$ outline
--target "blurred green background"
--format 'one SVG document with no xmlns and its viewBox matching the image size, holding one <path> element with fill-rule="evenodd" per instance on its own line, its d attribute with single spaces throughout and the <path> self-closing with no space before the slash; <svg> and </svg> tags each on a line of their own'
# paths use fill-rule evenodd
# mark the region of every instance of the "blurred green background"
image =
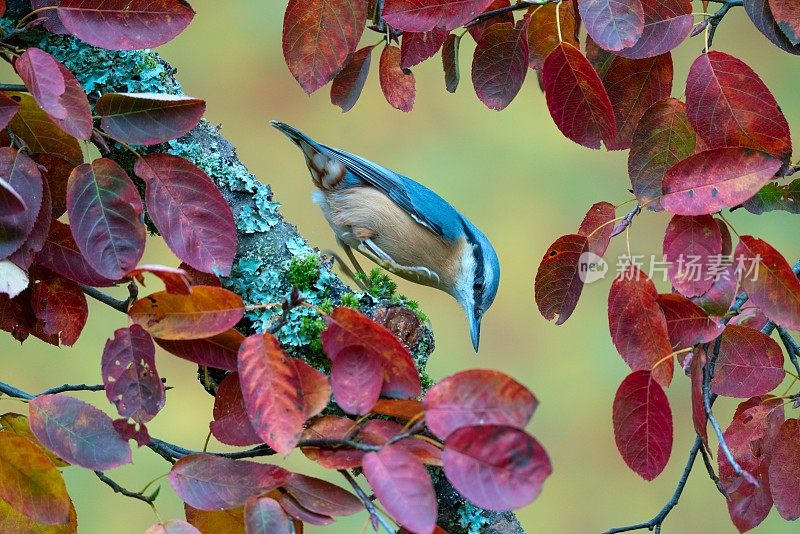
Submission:
<svg viewBox="0 0 800 534">
<path fill-rule="evenodd" d="M 317 207 L 310 202 L 311 184 L 301 154 L 267 123 L 276 118 L 297 126 L 322 142 L 350 150 L 420 180 L 450 201 L 490 237 L 501 259 L 502 279 L 496 302 L 483 321 L 481 353 L 473 354 L 466 321 L 453 299 L 431 289 L 400 282 L 402 292 L 419 301 L 431 320 L 438 345 L 428 368 L 434 379 L 475 366 L 500 369 L 526 384 L 542 402 L 529 429 L 550 452 L 554 470 L 538 500 L 518 513 L 528 532 L 559 533 L 595 532 L 651 518 L 671 496 L 693 439 L 687 379 L 678 373 L 668 393 L 673 410 L 676 432 L 671 463 L 657 480 L 648 484 L 627 468 L 616 451 L 610 420 L 613 395 L 628 369 L 615 351 L 608 332 L 606 306 L 610 278 L 586 287 L 574 316 L 560 328 L 540 317 L 533 299 L 533 278 L 542 255 L 556 237 L 576 230 L 588 206 L 603 199 L 618 204 L 629 199 L 625 152 L 590 151 L 566 140 L 554 126 L 532 71 L 516 100 L 504 112 L 489 111 L 476 99 L 469 73 L 473 40 L 464 38 L 461 55 L 462 83 L 455 95 L 446 93 L 439 56 L 414 69 L 418 92 L 414 109 L 409 115 L 392 109 L 383 99 L 374 67 L 360 100 L 347 115 L 330 104 L 328 86 L 307 97 L 285 67 L 281 49 L 281 27 L 286 2 L 192 0 L 198 15 L 186 32 L 159 52 L 177 68 L 186 93 L 208 100 L 207 115 L 235 145 L 243 162 L 263 181 L 272 185 L 285 214 L 316 247 L 334 249 L 335 241 Z M 89 323 L 76 347 L 58 350 L 31 338 L 22 348 L 6 334 L 0 337 L 2 379 L 33 392 L 64 383 L 98 383 L 101 348 L 114 329 L 127 325 L 124 317 L 92 301 Z M 797 137 L 800 114 L 798 59 L 775 48 L 752 27 L 742 8 L 735 8 L 720 27 L 713 47 L 738 56 L 754 68 L 773 91 Z M 213 401 L 198 385 L 194 365 L 159 351 L 158 369 L 172 387 L 165 410 L 148 426 L 152 435 L 193 448 L 203 448 Z M 140 533 L 157 520 L 145 504 L 116 495 L 86 470 L 67 468 L 64 473 L 77 508 L 80 532 Z M 665 532 L 735 532 L 722 499 L 698 462 L 679 505 L 665 522 Z M 738 232 L 766 238 L 793 262 L 800 254 L 797 217 L 774 213 L 758 217 L 736 211 L 730 218 Z M 134 464 L 109 473 L 129 489 L 139 489 L 169 466 L 146 448 L 134 453 Z M 630 237 L 634 254 L 659 253 L 667 215 L 647 213 L 636 219 Z M 685 42 L 675 54 L 675 96 L 682 97 L 689 64 L 702 49 L 702 36 Z M 183 517 L 182 506 L 164 480 L 157 505 L 160 518 Z M 144 263 L 178 264 L 158 239 L 150 239 Z M 797 533 L 797 525 L 784 522 L 774 511 L 755 532 Z M 291 469 L 337 480 L 335 474 L 321 473 L 299 453 L 285 461 Z M 361 532 L 366 515 L 342 520 L 325 532 Z M 612 272 L 625 243 L 617 238 L 607 253 Z M 3 397 L 0 410 L 24 412 L 27 406 Z M 719 402 L 720 418 L 727 423 L 735 401 Z M 102 393 L 80 395 L 112 412 Z M 366 31 L 364 44 L 379 42 L 379 35 Z"/>
</svg>

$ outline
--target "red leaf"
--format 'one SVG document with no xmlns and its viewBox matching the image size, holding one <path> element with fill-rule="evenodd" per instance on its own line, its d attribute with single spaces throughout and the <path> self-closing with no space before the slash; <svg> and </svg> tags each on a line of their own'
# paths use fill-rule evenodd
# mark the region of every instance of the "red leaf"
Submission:
<svg viewBox="0 0 800 534">
<path fill-rule="evenodd" d="M 20 108 L 19 102 L 11 98 L 4 93 L 0 92 L 0 129 L 5 129 L 13 118 L 16 115 Z"/>
<path fill-rule="evenodd" d="M 286 493 L 280 493 L 279 501 L 284 511 L 297 521 L 306 524 L 321 526 L 325 526 L 333 523 L 334 519 L 329 516 L 314 513 L 300 505 L 295 499 Z"/>
<path fill-rule="evenodd" d="M 17 73 L 30 91 L 39 106 L 55 120 L 67 118 L 68 112 L 62 101 L 62 97 L 66 90 L 66 83 L 59 67 L 58 61 L 49 54 L 32 46 L 14 61 L 14 67 Z"/>
<path fill-rule="evenodd" d="M 460 81 L 459 50 L 461 37 L 455 34 L 449 34 L 444 44 L 442 50 L 443 67 L 445 76 L 445 86 L 447 91 L 454 94 Z"/>
<path fill-rule="evenodd" d="M 329 469 L 346 469 L 360 466 L 365 452 L 349 449 L 322 449 L 311 447 L 302 447 L 302 451 L 309 459 L 318 463 L 322 466 Z M 314 420 L 303 432 L 302 436 L 303 440 L 312 439 L 343 439 L 355 429 L 355 422 L 345 417 L 323 416 Z"/>
<path fill-rule="evenodd" d="M 414 73 L 404 71 L 400 65 L 400 49 L 395 46 L 387 45 L 382 51 L 379 68 L 379 75 L 381 87 L 387 102 L 395 108 L 404 112 L 409 112 L 413 107 L 416 93 Z"/>
<path fill-rule="evenodd" d="M 749 236 L 741 236 L 735 254 L 738 263 L 742 263 L 745 270 L 755 266 L 757 272 L 741 274 L 741 287 L 748 295 L 751 301 L 771 320 L 792 330 L 800 330 L 800 282 L 783 256 L 765 241 Z"/>
<path fill-rule="evenodd" d="M 437 511 L 437 498 L 429 474 L 422 464 L 411 453 L 396 445 L 390 445 L 377 452 L 371 452 L 364 455 L 362 467 L 366 478 L 380 502 L 394 519 L 413 532 L 432 533 L 436 525 Z"/>
<path fill-rule="evenodd" d="M 192 20 L 194 12 L 186 1 L 178 0 L 60 0 L 58 12 L 60 19 L 67 31 L 92 45 L 113 50 L 131 50 L 157 47 L 173 39 L 185 29 Z"/>
<path fill-rule="evenodd" d="M 431 431 L 439 438 L 444 439 L 461 427 L 477 425 L 505 425 L 523 429 L 531 419 L 538 404 L 537 400 L 527 388 L 507 375 L 498 371 L 486 370 L 469 370 L 447 377 L 439 382 L 427 392 L 423 402 L 426 423 Z"/>
<path fill-rule="evenodd" d="M 719 475 L 722 486 L 728 497 L 728 508 L 732 520 L 741 533 L 752 529 L 764 520 L 772 507 L 772 498 L 769 487 L 768 468 L 775 440 L 784 417 L 784 412 L 780 401 L 763 404 L 757 397 L 740 404 L 731 424 L 724 433 L 725 440 L 733 456 L 746 472 L 755 476 L 758 486 L 735 473 L 722 450 L 718 449 Z"/>
<path fill-rule="evenodd" d="M 654 104 L 670 96 L 672 88 L 673 68 L 671 55 L 667 53 L 650 58 L 635 60 L 614 56 L 602 78 L 616 117 L 617 129 L 617 137 L 607 142 L 609 150 L 620 150 L 630 148 L 637 127 L 645 112 Z"/>
<path fill-rule="evenodd" d="M 85 295 L 79 286 L 73 282 L 49 273 L 42 273 L 39 281 L 34 288 L 31 297 L 32 306 L 36 317 L 42 321 L 44 333 L 49 336 L 56 335 L 64 345 L 71 346 L 77 341 L 86 323 L 88 316 L 88 307 Z"/>
<path fill-rule="evenodd" d="M 244 510 L 245 529 L 248 534 L 294 534 L 294 529 L 290 520 L 277 501 L 269 497 L 259 497 L 253 496 L 246 503 Z"/>
<path fill-rule="evenodd" d="M 206 286 L 195 286 L 191 295 L 174 295 L 165 291 L 154 293 L 135 302 L 129 310 L 129 317 L 156 338 L 172 340 L 187 340 L 208 338 L 222 333 L 236 325 L 244 315 L 244 304 L 238 295 L 222 288 Z"/>
<path fill-rule="evenodd" d="M 663 294 L 658 296 L 657 302 L 665 317 L 670 342 L 673 348 L 679 349 L 691 347 L 697 344 L 709 342 L 717 337 L 722 331 L 722 326 L 713 321 L 701 308 L 683 296 L 675 294 Z"/>
<path fill-rule="evenodd" d="M 716 363 L 714 375 L 711 385 L 714 393 L 725 396 L 743 398 L 765 394 L 773 390 L 783 381 L 785 374 L 783 367 L 784 356 L 778 344 L 768 336 L 759 331 L 744 327 L 731 325 L 726 328 L 722 336 L 719 357 Z"/>
<path fill-rule="evenodd" d="M 94 125 L 88 99 L 83 89 L 72 73 L 61 62 L 57 64 L 65 83 L 65 91 L 61 98 L 61 103 L 67 111 L 66 117 L 58 119 L 54 119 L 56 124 L 66 133 L 80 140 L 88 140 L 92 135 Z"/>
<path fill-rule="evenodd" d="M 164 522 L 158 523 L 148 528 L 145 532 L 145 534 L 200 534 L 201 531 L 185 521 L 173 519 Z"/>
<path fill-rule="evenodd" d="M 248 446 L 263 442 L 255 431 L 247 414 L 240 384 L 238 372 L 233 372 L 224 378 L 219 385 L 215 398 L 213 413 L 214 420 L 210 424 L 210 429 L 215 438 L 224 444 L 236 446 Z"/>
<path fill-rule="evenodd" d="M 602 257 L 608 246 L 614 230 L 613 222 L 616 214 L 616 209 L 614 205 L 604 201 L 594 204 L 588 211 L 583 220 L 578 231 L 579 235 L 586 236 L 588 241 L 588 251 Z"/>
<path fill-rule="evenodd" d="M 101 96 L 96 105 L 96 111 L 101 117 L 101 128 L 115 139 L 131 144 L 152 145 L 161 143 L 181 137 L 190 131 L 198 124 L 207 107 L 204 100 L 184 96 L 149 93 L 109 93 Z"/>
<path fill-rule="evenodd" d="M 571 234 L 561 237 L 553 243 L 545 254 L 537 271 L 534 290 L 536 302 L 540 312 L 546 320 L 552 320 L 558 315 L 557 325 L 563 324 L 570 317 L 576 306 L 583 288 L 583 281 L 580 268 L 585 264 L 581 262 L 582 255 L 588 251 L 588 240 L 586 236 Z"/>
<path fill-rule="evenodd" d="M 83 256 L 74 240 L 69 226 L 54 219 L 51 223 L 50 231 L 41 251 L 37 254 L 35 260 L 37 264 L 53 271 L 68 279 L 78 283 L 96 287 L 102 287 L 114 285 L 113 281 L 98 274 L 88 263 Z"/>
<path fill-rule="evenodd" d="M 165 402 L 165 391 L 155 365 L 155 347 L 151 336 L 138 325 L 133 325 L 128 328 L 122 328 L 115 331 L 114 338 L 106 342 L 101 361 L 101 371 L 107 398 L 117 409 L 121 417 L 133 419 L 137 423 L 143 424 L 154 418 L 163 407 Z"/>
<path fill-rule="evenodd" d="M 27 208 L 21 212 L 0 214 L 0 259 L 8 257 L 19 249 L 25 242 L 32 231 L 42 203 L 43 193 L 43 184 L 40 172 L 36 164 L 32 159 L 10 147 L 0 148 L 0 174 L 19 196 Z"/>
<path fill-rule="evenodd" d="M 732 304 L 737 294 L 738 281 L 736 275 L 736 265 L 732 263 L 721 272 L 708 291 L 702 296 L 690 299 L 710 315 L 721 317 L 725 315 Z"/>
<path fill-rule="evenodd" d="M 349 111 L 356 103 L 360 96 L 367 78 L 371 63 L 371 54 L 376 45 L 372 45 L 360 49 L 352 54 L 345 65 L 333 80 L 331 88 L 331 100 L 332 104 L 339 106 L 343 112 Z"/>
<path fill-rule="evenodd" d="M 575 142 L 589 148 L 599 149 L 601 140 L 609 142 L 616 138 L 617 128 L 612 105 L 597 73 L 579 49 L 567 43 L 562 43 L 547 56 L 542 71 L 546 100 L 553 120 L 564 135 Z"/>
<path fill-rule="evenodd" d="M 29 296 L 30 290 L 25 290 L 21 294 L 14 298 L 10 298 L 7 294 L 0 293 L 0 329 L 12 334 L 13 338 L 22 343 L 28 338 L 36 322 L 36 318 L 31 307 L 29 300 Z"/>
<path fill-rule="evenodd" d="M 701 152 L 687 158 L 671 167 L 664 175 L 662 204 L 665 209 L 678 215 L 700 215 L 714 213 L 725 207 L 735 206 L 749 199 L 778 172 L 782 163 L 766 153 L 746 148 L 731 147 L 714 149 Z"/>
<path fill-rule="evenodd" d="M 661 386 L 654 380 L 649 371 L 635 371 L 624 379 L 617 391 L 613 407 L 613 425 L 617 447 L 623 459 L 632 470 L 648 481 L 655 479 L 665 468 L 671 453 L 673 441 L 673 431 L 672 416 L 668 400 Z"/>
<path fill-rule="evenodd" d="M 633 59 L 638 59 L 656 56 L 667 52 L 678 46 L 689 34 L 692 28 L 694 19 L 690 0 L 647 0 L 642 2 L 644 17 L 644 27 L 641 36 L 635 45 L 616 52 L 621 56 Z"/>
<path fill-rule="evenodd" d="M 688 118 L 699 136 L 712 148 L 742 146 L 768 153 L 783 161 L 787 161 L 792 153 L 790 133 L 787 122 L 773 95 L 754 71 L 739 59 L 719 51 L 712 51 L 698 57 L 692 65 L 687 81 L 686 96 Z"/>
<path fill-rule="evenodd" d="M 151 154 L 137 160 L 133 170 L 146 182 L 146 200 L 149 215 L 171 249 L 183 261 L 199 270 L 221 276 L 230 275 L 237 244 L 236 226 L 231 209 L 209 177 L 200 169 L 183 158 L 165 154 Z"/>
<path fill-rule="evenodd" d="M 493 0 L 386 0 L 383 12 L 383 17 L 388 24 L 397 29 L 410 32 L 423 32 L 430 31 L 437 27 L 450 30 L 460 27 L 482 13 Z"/>
<path fill-rule="evenodd" d="M 402 35 L 401 50 L 401 59 L 400 64 L 401 68 L 406 69 L 410 68 L 432 57 L 437 53 L 444 43 L 448 36 L 449 32 L 440 28 L 435 28 L 428 32 L 407 32 Z"/>
<path fill-rule="evenodd" d="M 73 236 L 85 260 L 102 276 L 115 280 L 120 279 L 137 264 L 143 253 L 146 234 L 146 229 L 141 219 L 143 208 L 137 189 L 122 167 L 110 159 L 100 158 L 89 164 L 82 164 L 74 169 L 69 179 L 67 194 L 67 210 Z"/>
<path fill-rule="evenodd" d="M 366 422 L 358 434 L 358 438 L 366 443 L 374 445 L 386 445 L 391 440 L 404 432 L 404 427 L 393 421 L 373 419 Z M 412 454 L 425 465 L 442 466 L 442 450 L 430 442 L 415 437 L 411 437 L 394 442 L 393 445 L 403 448 Z"/>
<path fill-rule="evenodd" d="M 384 415 L 406 421 L 410 420 L 420 415 L 424 410 L 423 405 L 420 401 L 414 400 L 386 399 L 379 399 L 375 406 L 373 407 L 372 412 L 377 414 Z"/>
<path fill-rule="evenodd" d="M 61 22 L 57 10 L 46 10 L 36 13 L 37 19 L 43 20 L 42 25 L 48 31 L 57 34 L 69 34 Z M 35 10 L 44 7 L 56 6 L 59 4 L 59 0 L 31 0 L 31 7 Z"/>
<path fill-rule="evenodd" d="M 331 516 L 348 516 L 362 511 L 364 507 L 359 499 L 347 491 L 326 481 L 317 478 L 293 473 L 283 488 L 301 505 L 315 514 Z"/>
<path fill-rule="evenodd" d="M 714 269 L 718 267 L 722 251 L 722 239 L 719 227 L 710 214 L 696 217 L 676 215 L 671 220 L 666 230 L 663 245 L 664 258 L 669 264 L 667 273 L 672 284 L 676 290 L 686 297 L 693 297 L 703 295 L 711 286 L 717 273 Z M 713 263 L 716 256 L 717 264 Z"/>
<path fill-rule="evenodd" d="M 633 46 L 641 37 L 644 27 L 644 14 L 640 0 L 581 0 L 578 5 L 580 14 L 589 35 L 598 45 L 607 50 L 614 51 Z"/>
<path fill-rule="evenodd" d="M 49 184 L 43 179 L 42 198 L 40 209 L 33 226 L 26 239 L 14 253 L 9 256 L 9 260 L 21 268 L 25 270 L 29 269 L 33 263 L 38 252 L 42 250 L 50 230 L 50 226 L 54 219 L 52 212 L 52 201 Z"/>
<path fill-rule="evenodd" d="M 792 521 L 800 518 L 800 419 L 789 419 L 782 424 L 779 432 L 774 442 L 774 448 L 769 466 L 769 481 L 777 510 L 784 519 Z"/>
<path fill-rule="evenodd" d="M 710 451 L 708 443 L 707 426 L 707 415 L 705 411 L 704 397 L 702 392 L 704 376 L 703 368 L 707 361 L 705 349 L 701 347 L 695 347 L 692 354 L 692 358 L 689 368 L 689 372 L 691 383 L 691 401 L 693 425 L 696 433 L 702 440 L 705 449 Z"/>
<path fill-rule="evenodd" d="M 31 154 L 49 153 L 60 157 L 76 165 L 83 163 L 84 159 L 82 150 L 77 139 L 66 133 L 40 108 L 31 95 L 23 93 L 9 93 L 12 99 L 20 103 L 20 109 L 10 122 L 11 130 L 27 144 Z"/>
<path fill-rule="evenodd" d="M 292 358 L 288 357 L 281 348 L 277 339 L 269 333 L 252 335 L 244 340 L 239 351 L 239 372 L 242 391 L 247 411 L 254 428 L 263 441 L 284 456 L 288 455 L 296 445 L 300 438 L 305 420 L 303 395 L 297 370 Z"/>
<path fill-rule="evenodd" d="M 506 12 L 494 16 L 482 22 L 472 25 L 467 28 L 470 34 L 477 43 L 480 39 L 484 31 L 494 24 L 511 22 L 513 25 L 514 21 L 514 15 L 510 12 Z M 486 13 L 490 11 L 494 11 L 498 9 L 507 8 L 511 5 L 509 0 L 492 0 L 485 8 L 482 13 Z"/>
<path fill-rule="evenodd" d="M 419 374 L 409 352 L 394 335 L 384 328 L 357 311 L 346 307 L 338 307 L 328 316 L 324 317 L 328 328 L 322 333 L 321 338 L 325 352 L 331 360 L 335 361 L 339 353 L 346 347 L 354 345 L 364 347 L 372 353 L 379 356 L 384 370 L 384 380 L 381 395 L 392 398 L 414 398 L 419 396 L 421 391 Z"/>
<path fill-rule="evenodd" d="M 303 395 L 304 407 L 304 414 L 306 419 L 316 416 L 326 408 L 330 401 L 331 393 L 331 386 L 326 375 L 315 369 L 304 361 L 299 359 L 294 359 L 294 363 L 297 370 Z"/>
<path fill-rule="evenodd" d="M 769 6 L 776 23 L 783 33 L 794 46 L 800 44 L 800 17 L 798 17 L 798 8 L 800 8 L 795 0 L 769 0 Z"/>
<path fill-rule="evenodd" d="M 786 36 L 778 25 L 771 11 L 769 2 L 766 0 L 745 0 L 744 7 L 749 17 L 760 32 L 776 46 L 787 52 L 795 55 L 800 54 L 800 46 L 794 45 Z"/>
<path fill-rule="evenodd" d="M 457 490 L 471 502 L 477 506 L 491 510 L 504 511 L 520 508 L 532 502 L 541 492 L 543 483 L 553 470 L 545 449 L 532 437 L 520 429 L 499 425 L 489 426 L 463 427 L 451 434 L 447 439 L 443 456 L 445 475 Z"/>
<path fill-rule="evenodd" d="M 151 437 L 147 428 L 144 423 L 136 424 L 132 423 L 125 419 L 114 419 L 113 425 L 118 434 L 126 441 L 134 439 L 139 447 L 145 446 L 151 442 Z"/>
<path fill-rule="evenodd" d="M 490 109 L 501 110 L 508 106 L 518 93 L 524 82 L 528 67 L 527 20 L 522 19 L 515 25 L 511 23 L 502 23 L 492 24 L 482 33 L 474 54 L 472 65 L 472 80 L 477 96 Z"/>
<path fill-rule="evenodd" d="M 218 287 L 222 286 L 220 279 L 215 275 L 208 273 L 201 272 L 182 261 L 179 267 L 187 273 L 191 286 L 204 285 Z"/>
<path fill-rule="evenodd" d="M 239 507 L 251 497 L 267 493 L 284 484 L 289 478 L 291 473 L 277 466 L 241 460 L 237 460 L 206 454 L 193 454 L 180 459 L 172 468 L 168 477 L 171 486 L 181 499 L 189 505 L 200 510 L 218 510 Z"/>
<path fill-rule="evenodd" d="M 243 335 L 235 329 L 230 329 L 222 333 L 205 339 L 189 340 L 173 340 L 155 339 L 156 343 L 162 348 L 174 355 L 202 366 L 232 371 L 237 370 L 237 357 L 239 348 L 244 339 Z"/>
<path fill-rule="evenodd" d="M 576 18 L 577 11 L 574 6 L 573 0 L 563 0 L 557 10 L 555 3 L 549 3 L 544 5 L 532 6 L 529 11 L 530 17 L 528 27 L 529 61 L 529 66 L 540 71 L 546 58 L 560 43 L 556 18 L 556 11 L 559 15 L 561 32 L 561 39 L 575 47 L 579 46 L 576 34 L 576 27 L 580 25 Z"/>
<path fill-rule="evenodd" d="M 355 50 L 364 30 L 367 13 L 367 0 L 289 0 L 284 17 L 283 30 L 283 54 L 290 71 L 301 86 L 308 93 L 312 93 L 329 82 L 341 69 L 350 53 Z"/>
<path fill-rule="evenodd" d="M 29 402 L 29 419 L 31 430 L 42 445 L 70 464 L 77 465 L 93 470 L 105 470 L 131 463 L 131 447 L 116 432 L 111 418 L 93 406 L 74 398 L 59 393 L 59 395 L 42 395 Z"/>
<path fill-rule="evenodd" d="M 6 516 L 20 515 L 30 522 L 43 523 L 41 527 L 66 523 L 71 510 L 71 501 L 61 474 L 42 448 L 26 437 L 4 430 L 0 435 L 0 502 Z M 21 530 L 22 525 L 17 522 L 15 530 L 5 530 L 9 532 Z M 0 521 L 0 526 L 6 525 L 6 521 Z"/>
<path fill-rule="evenodd" d="M 658 293 L 652 281 L 635 266 L 629 266 L 613 282 L 609 293 L 608 314 L 612 340 L 619 353 L 633 371 L 653 371 L 655 379 L 664 386 L 668 386 L 671 382 L 674 366 L 673 358 L 662 362 L 661 360 L 672 353 L 672 346 L 669 339 L 666 320 L 658 305 Z"/>
<path fill-rule="evenodd" d="M 160 265 L 140 265 L 126 274 L 126 277 L 136 279 L 139 284 L 144 286 L 144 273 L 148 273 L 157 277 L 163 281 L 165 286 L 165 290 L 169 293 L 186 295 L 191 294 L 191 285 L 186 272 L 181 269 L 171 268 Z"/>
<path fill-rule="evenodd" d="M 0 178 L 0 212 L 3 216 L 11 214 L 17 214 L 25 211 L 27 207 L 24 201 L 21 197 L 5 179 Z"/>
<path fill-rule="evenodd" d="M 368 414 L 378 399 L 383 383 L 383 370 L 380 359 L 373 353 L 362 346 L 350 346 L 342 349 L 334 358 L 331 373 L 331 383 L 334 397 L 337 403 L 345 413 L 356 415 Z"/>
</svg>

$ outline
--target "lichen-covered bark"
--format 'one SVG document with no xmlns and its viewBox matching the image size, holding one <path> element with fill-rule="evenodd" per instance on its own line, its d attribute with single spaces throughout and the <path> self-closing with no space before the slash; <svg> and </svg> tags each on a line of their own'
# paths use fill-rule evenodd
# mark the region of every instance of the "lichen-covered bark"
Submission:
<svg viewBox="0 0 800 534">
<path fill-rule="evenodd" d="M 324 309 L 341 304 L 344 299 L 348 305 L 357 304 L 361 311 L 382 320 L 408 344 L 423 375 L 423 385 L 431 385 L 423 369 L 434 346 L 433 336 L 428 328 L 412 320 L 413 314 L 391 309 L 408 301 L 395 295 L 391 285 L 378 281 L 373 284 L 375 295 L 355 293 L 332 272 L 332 262 L 318 253 L 280 213 L 271 189 L 251 174 L 237 156 L 235 149 L 222 135 L 219 129 L 204 120 L 184 138 L 151 149 L 137 147 L 141 152 L 160 151 L 184 157 L 202 169 L 213 179 L 235 214 L 239 238 L 238 252 L 232 273 L 222 281 L 230 289 L 241 295 L 247 305 L 279 302 L 288 295 L 293 285 L 300 286 L 303 297 Z M 176 70 L 153 51 L 112 51 L 92 47 L 75 38 L 42 32 L 33 34 L 26 44 L 44 49 L 70 69 L 90 96 L 111 92 L 141 92 L 182 94 L 181 86 L 175 77 Z M 450 534 L 488 532 L 507 534 L 524 532 L 512 513 L 502 514 L 480 510 L 465 502 L 443 476 L 434 474 L 439 499 L 440 521 Z M 318 368 L 328 365 L 319 345 L 319 334 L 324 325 L 314 311 L 304 306 L 290 311 L 290 320 L 277 334 L 283 346 L 294 355 L 305 359 Z M 260 331 L 279 313 L 278 309 L 251 310 L 246 316 L 247 329 L 253 332 Z M 31 10 L 28 0 L 8 0 L 5 23 L 9 23 Z M 133 163 L 131 154 L 120 146 L 112 147 L 111 157 L 130 170 Z"/>
</svg>

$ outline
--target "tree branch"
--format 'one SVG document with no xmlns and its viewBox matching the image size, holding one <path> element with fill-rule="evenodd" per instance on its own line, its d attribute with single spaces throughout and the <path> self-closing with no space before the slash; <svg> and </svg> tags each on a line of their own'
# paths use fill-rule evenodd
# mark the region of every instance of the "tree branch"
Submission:
<svg viewBox="0 0 800 534">
<path fill-rule="evenodd" d="M 697 436 L 690 450 L 689 457 L 686 465 L 673 495 L 661 511 L 650 520 L 646 522 L 622 527 L 612 528 L 603 534 L 614 534 L 645 529 L 660 533 L 662 524 L 670 512 L 678 503 L 687 482 L 697 456 L 703 445 L 701 437 Z"/>
<path fill-rule="evenodd" d="M 132 498 L 143 501 L 152 507 L 155 499 L 154 495 L 147 496 L 139 492 L 135 492 L 128 490 L 120 485 L 112 479 L 107 476 L 101 471 L 94 471 L 95 475 L 104 483 L 113 489 L 114 492 Z"/>
<path fill-rule="evenodd" d="M 713 403 L 717 396 L 711 392 L 711 380 L 713 379 L 715 363 L 719 356 L 722 337 L 718 336 L 714 343 L 712 356 L 707 361 L 703 369 L 703 381 L 702 388 L 704 407 L 708 420 L 711 424 L 717 436 L 719 447 L 725 455 L 733 470 L 736 475 L 741 476 L 756 486 L 759 485 L 756 479 L 748 472 L 741 467 L 731 452 L 725 440 L 723 432 L 713 413 L 712 408 Z"/>
<path fill-rule="evenodd" d="M 80 286 L 82 291 L 87 295 L 102 303 L 107 305 L 124 314 L 127 314 L 129 303 L 128 301 L 119 300 L 93 287 L 81 284 Z"/>
</svg>

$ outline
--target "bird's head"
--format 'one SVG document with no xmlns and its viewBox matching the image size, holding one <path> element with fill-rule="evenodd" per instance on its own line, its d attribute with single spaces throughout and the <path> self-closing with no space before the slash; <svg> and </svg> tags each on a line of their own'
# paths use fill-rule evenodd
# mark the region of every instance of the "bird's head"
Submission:
<svg viewBox="0 0 800 534">
<path fill-rule="evenodd" d="M 492 304 L 495 298 L 499 284 L 500 270 L 498 259 L 493 247 L 487 238 L 471 224 L 466 224 L 465 229 L 467 244 L 461 256 L 460 269 L 452 294 L 465 310 L 470 326 L 471 337 L 474 349 L 478 351 L 480 336 L 480 328 L 482 316 Z"/>
</svg>

